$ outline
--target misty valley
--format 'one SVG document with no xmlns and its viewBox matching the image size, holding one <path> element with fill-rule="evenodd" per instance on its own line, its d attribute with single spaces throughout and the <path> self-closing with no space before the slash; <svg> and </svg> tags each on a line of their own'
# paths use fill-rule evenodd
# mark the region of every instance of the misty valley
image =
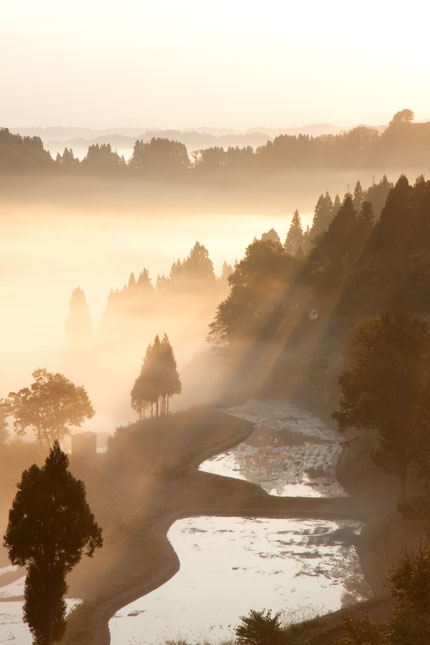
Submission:
<svg viewBox="0 0 430 645">
<path fill-rule="evenodd" d="M 332 0 L 306 3 L 149 0 L 113 2 L 3 0 L 0 27 L 1 80 L 0 151 L 0 645 L 430 645 L 430 119 L 428 95 L 428 1 L 401 8 L 389 0 L 354 4 Z"/>
<path fill-rule="evenodd" d="M 82 479 L 94 516 L 83 498 L 87 527 L 76 555 L 64 560 L 63 616 L 49 638 L 64 643 L 185 643 L 282 642 L 349 643 L 342 634 L 358 630 L 386 634 L 399 619 L 385 586 L 387 573 L 402 545 L 413 545 L 425 529 L 427 376 L 430 336 L 425 319 L 429 184 L 420 176 L 413 185 L 403 175 L 397 180 L 382 179 L 334 197 L 327 191 L 308 204 L 304 215 L 195 214 L 181 217 L 161 213 L 125 214 L 81 212 L 4 204 L 12 216 L 2 222 L 3 277 L 0 287 L 5 309 L 2 350 L 10 368 L 2 374 L 2 522 L 6 530 L 8 510 L 20 472 L 35 462 L 23 475 L 7 527 L 4 548 L 0 565 L 0 642 L 31 643 L 45 610 L 23 621 L 31 601 L 28 572 L 44 570 L 38 556 L 18 555 L 14 534 L 21 521 L 26 541 L 34 534 L 29 521 L 40 522 L 38 486 L 54 486 L 52 500 Z M 399 414 L 407 428 L 411 413 L 414 425 L 407 435 L 411 448 L 389 434 Z M 85 543 L 91 559 L 79 563 Z M 412 213 L 406 221 L 401 214 L 406 207 Z"/>
</svg>

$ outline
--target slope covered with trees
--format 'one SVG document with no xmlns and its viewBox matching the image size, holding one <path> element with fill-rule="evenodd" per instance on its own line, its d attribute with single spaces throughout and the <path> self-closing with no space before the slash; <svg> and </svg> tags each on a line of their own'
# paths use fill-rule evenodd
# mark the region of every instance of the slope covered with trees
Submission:
<svg viewBox="0 0 430 645">
<path fill-rule="evenodd" d="M 428 430 L 430 423 L 430 331 L 427 323 L 403 313 L 384 314 L 380 317 L 361 319 L 349 333 L 344 352 L 345 368 L 339 378 L 341 393 L 338 410 L 333 414 L 340 429 L 355 428 L 377 432 L 377 445 L 372 454 L 375 463 L 385 471 L 400 476 L 399 503 L 404 504 L 407 500 L 408 471 L 412 463 L 418 463 L 430 448 L 430 434 Z"/>
<path fill-rule="evenodd" d="M 5 172 L 16 172 L 38 170 L 43 171 L 52 169 L 55 165 L 49 152 L 44 149 L 42 141 L 39 137 L 30 137 L 11 134 L 7 128 L 0 128 L 0 171 Z"/>
<path fill-rule="evenodd" d="M 284 246 L 268 241 L 255 241 L 248 247 L 245 257 L 235 268 L 229 279 L 230 292 L 226 300 L 220 304 L 211 331 L 212 336 L 232 341 L 238 335 L 273 338 L 272 330 L 281 328 L 283 323 L 292 316 L 302 328 L 303 333 L 308 330 L 310 320 L 317 326 L 340 318 L 357 319 L 364 315 L 377 315 L 388 309 L 401 309 L 415 313 L 425 314 L 430 312 L 430 305 L 427 295 L 430 285 L 430 183 L 419 177 L 412 187 L 403 175 L 393 188 L 385 179 L 365 192 L 360 200 L 348 193 L 336 214 L 329 195 L 321 196 L 317 204 L 307 254 L 301 257 L 288 252 L 288 243 Z M 367 197 L 377 191 L 389 193 L 380 217 L 375 217 L 374 209 Z M 297 217 L 291 225 L 298 231 Z"/>
</svg>

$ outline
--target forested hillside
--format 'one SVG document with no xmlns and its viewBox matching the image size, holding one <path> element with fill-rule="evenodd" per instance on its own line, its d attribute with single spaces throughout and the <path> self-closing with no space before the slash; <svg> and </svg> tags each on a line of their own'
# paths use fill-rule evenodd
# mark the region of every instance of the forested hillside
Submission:
<svg viewBox="0 0 430 645">
<path fill-rule="evenodd" d="M 359 318 L 378 315 L 387 311 L 402 311 L 426 317 L 430 314 L 430 184 L 420 176 L 412 186 L 405 177 L 401 176 L 394 187 L 390 188 L 380 217 L 376 217 L 370 198 L 375 186 L 363 195 L 356 187 L 355 195 L 346 194 L 337 213 L 323 208 L 326 197 L 320 198 L 315 211 L 314 226 L 304 237 L 305 243 L 294 256 L 276 238 L 256 240 L 247 248 L 245 257 L 239 262 L 229 280 L 230 294 L 219 306 L 210 330 L 212 343 L 232 350 L 246 346 L 247 379 L 262 382 L 248 370 L 254 359 L 260 375 L 264 370 L 266 387 L 284 391 L 294 385 L 295 390 L 327 406 L 327 413 L 336 400 L 336 377 L 345 333 Z M 311 235 L 314 229 L 320 230 L 317 222 L 322 221 L 319 235 Z M 383 181 L 379 186 L 380 192 L 387 183 Z"/>
</svg>

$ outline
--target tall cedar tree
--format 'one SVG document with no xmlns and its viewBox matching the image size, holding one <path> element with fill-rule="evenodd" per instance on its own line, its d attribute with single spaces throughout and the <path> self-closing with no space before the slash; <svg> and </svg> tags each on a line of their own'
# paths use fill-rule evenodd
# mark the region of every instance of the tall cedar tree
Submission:
<svg viewBox="0 0 430 645">
<path fill-rule="evenodd" d="M 92 325 L 87 302 L 84 291 L 78 286 L 73 292 L 69 304 L 69 315 L 65 324 L 67 333 L 72 342 L 78 343 L 86 340 L 90 338 L 92 333 Z"/>
<path fill-rule="evenodd" d="M 14 427 L 17 434 L 22 435 L 29 428 L 33 429 L 40 444 L 44 441 L 50 448 L 55 441 L 60 441 L 65 435 L 70 433 L 70 426 L 81 426 L 85 419 L 91 418 L 95 413 L 87 394 L 84 388 L 76 386 L 61 374 L 57 373 L 50 373 L 45 369 L 39 369 L 32 373 L 34 381 L 29 388 L 24 388 L 17 392 L 11 392 L 3 403 L 3 408 L 7 414 L 14 417 Z"/>
<path fill-rule="evenodd" d="M 329 226 L 326 232 L 319 237 L 309 255 L 305 270 L 314 292 L 315 305 L 318 310 L 324 311 L 326 307 L 331 307 L 331 301 L 334 297 L 338 303 L 351 296 L 349 284 L 366 250 L 373 226 L 373 211 L 370 203 L 364 201 L 360 212 L 355 211 L 351 195 L 347 194 L 341 207 Z"/>
<path fill-rule="evenodd" d="M 142 420 L 146 408 L 151 407 L 151 417 L 153 413 L 154 403 L 156 416 L 168 414 L 170 397 L 181 392 L 181 384 L 172 347 L 165 333 L 161 342 L 159 336 L 155 337 L 154 342 L 147 347 L 140 374 L 136 380 L 131 391 L 131 405 L 138 413 Z"/>
<path fill-rule="evenodd" d="M 338 214 L 334 210 L 334 206 L 331 198 L 328 192 L 325 195 L 321 195 L 318 200 L 315 208 L 311 231 L 311 236 L 313 240 L 327 230 L 335 214 Z M 340 204 L 336 204 L 336 208 L 340 207 Z"/>
<path fill-rule="evenodd" d="M 284 247 L 287 253 L 295 257 L 299 252 L 299 248 L 303 250 L 304 237 L 303 230 L 298 210 L 296 210 L 293 216 L 291 223 L 284 245 Z"/>
<path fill-rule="evenodd" d="M 344 351 L 345 369 L 339 378 L 341 397 L 338 410 L 333 415 L 342 431 L 351 426 L 363 430 L 377 431 L 378 445 L 373 454 L 375 463 L 386 471 L 400 476 L 400 503 L 407 499 L 407 470 L 411 462 L 420 458 L 430 439 L 430 331 L 428 323 L 403 313 L 387 314 L 362 320 L 349 333 Z"/>
<path fill-rule="evenodd" d="M 9 521 L 4 540 L 12 564 L 27 567 L 23 616 L 34 637 L 34 645 L 49 645 L 61 639 L 66 627 L 66 608 L 64 597 L 67 590 L 66 576 L 80 560 L 84 552 L 89 557 L 103 544 L 102 533 L 87 503 L 84 483 L 74 478 L 68 470 L 68 459 L 56 441 L 51 449 L 44 466 L 40 468 L 35 464 L 23 472 L 9 515 Z"/>
<path fill-rule="evenodd" d="M 280 245 L 281 241 L 279 235 L 276 230 L 272 227 L 269 231 L 265 232 L 261 235 L 261 241 L 268 242 L 272 242 L 273 244 Z"/>
<path fill-rule="evenodd" d="M 360 182 L 358 180 L 357 182 L 354 191 L 354 195 L 353 200 L 354 208 L 358 211 L 360 210 L 363 202 L 363 190 Z"/>
</svg>

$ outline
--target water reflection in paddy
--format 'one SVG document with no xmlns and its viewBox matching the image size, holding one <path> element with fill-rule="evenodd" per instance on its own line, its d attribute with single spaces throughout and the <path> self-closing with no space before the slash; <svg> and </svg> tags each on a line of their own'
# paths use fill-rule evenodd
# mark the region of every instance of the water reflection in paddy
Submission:
<svg viewBox="0 0 430 645">
<path fill-rule="evenodd" d="M 181 568 L 177 575 L 160 588 L 121 609 L 109 622 L 113 645 L 163 643 L 168 639 L 183 637 L 193 644 L 207 640 L 214 644 L 232 636 L 240 615 L 265 608 L 285 612 L 285 620 L 297 619 L 340 608 L 344 602 L 363 597 L 368 593 L 354 545 L 361 524 L 354 522 L 331 522 L 319 520 L 282 520 L 202 517 L 177 521 L 170 529 L 168 537 L 180 560 Z M 346 494 L 335 479 L 335 465 L 341 448 L 339 436 L 319 418 L 287 401 L 274 399 L 251 399 L 224 412 L 249 420 L 255 428 L 246 441 L 235 448 L 204 462 L 200 468 L 205 471 L 247 480 L 258 484 L 271 494 L 282 496 L 334 496 Z"/>
<path fill-rule="evenodd" d="M 352 543 L 360 524 L 352 522 L 341 522 L 202 517 L 176 521 L 167 535 L 180 559 L 181 567 L 177 575 L 160 588 L 121 609 L 109 622 L 112 645 L 141 644 L 162 644 L 168 639 L 183 637 L 193 644 L 206 639 L 213 643 L 231 637 L 239 616 L 248 613 L 250 609 L 270 608 L 299 618 L 339 608 L 343 600 L 360 593 L 355 575 L 359 569 L 358 559 Z"/>
<path fill-rule="evenodd" d="M 287 401 L 275 399 L 249 399 L 244 403 L 224 411 L 230 414 L 245 419 L 253 423 L 255 429 L 245 442 L 226 452 L 205 461 L 199 468 L 204 471 L 246 480 L 258 484 L 271 495 L 313 497 L 346 495 L 335 477 L 335 467 L 341 448 L 339 435 L 325 423 L 309 412 Z"/>
</svg>

